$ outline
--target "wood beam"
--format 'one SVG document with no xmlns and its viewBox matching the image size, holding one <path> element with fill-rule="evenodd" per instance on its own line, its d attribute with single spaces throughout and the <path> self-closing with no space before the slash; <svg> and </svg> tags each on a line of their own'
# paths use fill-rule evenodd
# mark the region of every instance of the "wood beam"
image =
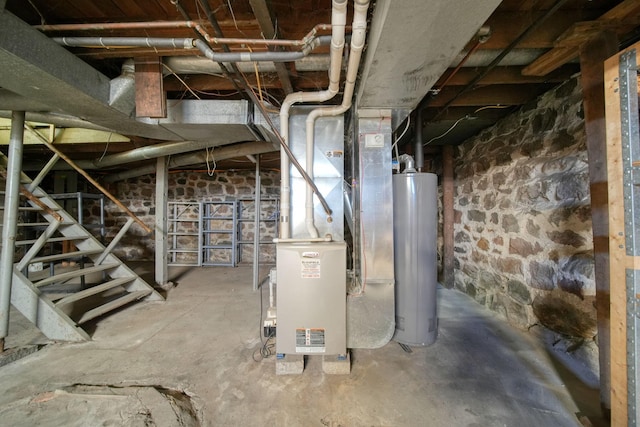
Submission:
<svg viewBox="0 0 640 427">
<path fill-rule="evenodd" d="M 113 142 L 130 142 L 129 138 L 116 133 L 104 131 L 76 128 L 53 128 L 53 142 L 56 146 L 72 144 L 87 144 Z M 0 146 L 9 144 L 10 128 L 7 124 L 10 120 L 0 118 Z M 25 133 L 24 140 L 24 145 L 43 145 L 42 140 L 31 133 Z M 36 128 L 38 132 L 44 135 L 49 135 L 49 126 L 43 132 L 43 128 Z"/>
<path fill-rule="evenodd" d="M 449 106 L 477 106 L 494 105 L 498 104 L 503 105 L 521 105 L 551 88 L 553 84 L 522 84 L 518 85 L 483 86 L 469 91 L 456 98 Z M 426 105 L 429 107 L 440 107 L 444 106 L 460 92 L 461 87 L 448 86 L 439 91 L 441 92 Z"/>
<path fill-rule="evenodd" d="M 512 66 L 500 66 L 495 68 L 481 80 L 481 85 L 498 84 L 524 84 L 547 83 L 558 83 L 566 81 L 574 74 L 579 71 L 579 67 L 574 64 L 567 64 L 545 76 L 526 76 L 521 73 L 524 67 Z M 478 69 L 474 68 L 461 68 L 454 76 L 449 79 L 447 86 L 464 86 L 471 82 L 479 73 Z M 440 79 L 434 86 L 439 87 L 453 69 L 449 69 Z"/>
<path fill-rule="evenodd" d="M 504 49 L 530 25 L 536 20 L 538 14 L 542 14 L 545 10 L 536 6 L 536 14 L 529 10 L 517 12 L 496 12 L 485 22 L 492 30 L 492 36 L 482 45 L 481 49 Z M 602 11 L 598 10 L 559 10 L 543 22 L 537 30 L 527 37 L 518 45 L 519 49 L 553 48 L 556 39 L 568 28 L 569 24 L 575 21 L 577 16 L 582 20 L 589 20 L 596 19 Z"/>
<path fill-rule="evenodd" d="M 578 53 L 576 47 L 556 47 L 539 57 L 529 65 L 523 69 L 522 74 L 529 76 L 543 76 L 560 66 L 574 59 Z"/>
<path fill-rule="evenodd" d="M 186 84 L 193 90 L 208 91 L 213 91 L 217 90 L 226 91 L 235 91 L 236 89 L 232 82 L 224 77 L 205 75 L 187 75 L 181 77 Z M 328 86 L 328 76 L 326 72 L 306 72 L 297 74 L 299 75 L 294 79 L 297 89 L 316 89 Z M 281 82 L 276 74 L 272 73 L 260 73 L 260 83 L 262 88 L 271 89 L 282 89 Z M 186 86 L 173 75 L 165 77 L 164 84 L 165 91 L 170 92 L 182 91 L 186 90 Z M 247 80 L 253 86 L 257 86 L 256 78 L 254 73 L 246 73 Z"/>
<path fill-rule="evenodd" d="M 628 397 L 629 387 L 627 352 L 627 310 L 626 269 L 640 270 L 640 257 L 627 254 L 625 211 L 624 168 L 628 166 L 629 159 L 622 159 L 622 119 L 620 96 L 620 57 L 622 53 L 632 50 L 640 51 L 640 42 L 605 61 L 604 72 L 606 119 L 608 196 L 609 232 L 609 282 L 610 286 L 611 382 L 611 426 L 630 426 L 628 415 Z"/>
<path fill-rule="evenodd" d="M 466 116 L 478 117 L 478 119 L 487 120 L 495 122 L 509 114 L 520 106 L 515 105 L 513 106 L 495 106 L 495 108 L 486 108 L 474 106 L 460 107 L 449 107 L 445 110 L 438 108 L 432 108 L 428 107 L 423 110 L 423 117 L 426 123 L 431 124 L 441 122 L 448 122 L 450 127 L 456 120 Z M 484 108 L 480 111 L 476 111 L 480 108 Z"/>
<path fill-rule="evenodd" d="M 583 103 L 585 116 L 586 141 L 588 156 L 595 269 L 597 321 L 600 368 L 600 400 L 604 417 L 609 419 L 611 408 L 610 320 L 609 247 L 608 187 L 606 132 L 604 87 L 604 61 L 618 51 L 618 38 L 613 32 L 603 32 L 597 37 L 582 45 L 580 50 L 581 80 L 583 91 Z"/>
<path fill-rule="evenodd" d="M 523 70 L 523 75 L 543 76 L 578 56 L 579 47 L 583 44 L 596 37 L 602 31 L 613 31 L 620 34 L 630 30 L 640 23 L 640 3 L 636 0 L 625 0 L 594 21 L 588 22 L 576 22 L 558 38 L 554 44 L 555 47 L 533 62 Z"/>
<path fill-rule="evenodd" d="M 163 86 L 163 66 L 161 57 L 143 57 L 135 59 L 135 91 L 136 117 L 165 118 L 167 113 L 166 104 L 166 97 Z"/>
<path fill-rule="evenodd" d="M 264 38 L 269 39 L 276 37 L 276 32 L 266 0 L 249 0 L 250 5 L 259 24 Z M 293 92 L 293 89 L 287 68 L 283 63 L 275 63 L 276 70 L 286 95 Z"/>
<path fill-rule="evenodd" d="M 454 171 L 453 160 L 454 146 L 447 145 L 442 148 L 443 178 L 442 180 L 443 190 L 443 286 L 450 289 L 454 287 L 455 282 L 454 221 Z"/>
</svg>

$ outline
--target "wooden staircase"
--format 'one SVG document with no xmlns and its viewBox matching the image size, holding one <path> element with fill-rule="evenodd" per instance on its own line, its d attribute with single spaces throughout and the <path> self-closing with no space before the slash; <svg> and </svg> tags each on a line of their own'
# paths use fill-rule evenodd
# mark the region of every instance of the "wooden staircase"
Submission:
<svg viewBox="0 0 640 427">
<path fill-rule="evenodd" d="M 21 195 L 25 198 L 20 210 L 32 218 L 32 222 L 19 222 L 20 234 L 34 237 L 16 241 L 16 253 L 22 253 L 21 258 L 14 263 L 11 298 L 12 305 L 31 321 L 51 340 L 72 341 L 90 340 L 90 336 L 81 328 L 82 324 L 126 305 L 139 301 L 162 301 L 163 297 L 120 260 L 111 253 L 113 249 L 134 222 L 133 217 L 129 219 L 107 247 L 105 246 L 29 178 L 23 173 L 21 177 Z M 0 175 L 6 174 L 7 157 L 0 153 Z M 64 241 L 72 242 L 73 251 L 62 253 L 61 246 Z M 0 194 L 0 210 L 4 209 L 4 194 Z M 29 266 L 42 266 L 46 264 L 50 266 L 39 271 Z"/>
</svg>

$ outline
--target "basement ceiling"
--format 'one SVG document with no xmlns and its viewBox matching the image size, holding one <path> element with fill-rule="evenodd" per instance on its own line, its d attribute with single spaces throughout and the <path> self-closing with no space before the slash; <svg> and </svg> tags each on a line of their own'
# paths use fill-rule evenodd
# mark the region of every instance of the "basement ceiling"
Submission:
<svg viewBox="0 0 640 427">
<path fill-rule="evenodd" d="M 331 0 L 290 1 L 286 0 L 85 0 L 0 0 L 0 116 L 8 117 L 10 109 L 26 109 L 28 119 L 42 120 L 60 117 L 58 127 L 89 127 L 124 134 L 130 141 L 110 144 L 101 140 L 60 144 L 62 150 L 74 158 L 90 158 L 161 142 L 206 139 L 217 131 L 199 122 L 193 128 L 172 116 L 183 101 L 245 100 L 235 126 L 239 137 L 226 136 L 213 146 L 260 140 L 273 144 L 268 126 L 247 100 L 246 86 L 274 113 L 288 92 L 323 90 L 328 86 L 328 45 L 316 46 L 305 58 L 286 63 L 260 62 L 237 63 L 238 74 L 229 63 L 223 67 L 205 58 L 196 49 L 107 46 L 63 47 L 51 39 L 55 37 L 148 37 L 177 38 L 222 37 L 235 40 L 226 45 L 232 52 L 293 51 L 299 46 L 268 46 L 250 41 L 262 39 L 301 40 L 314 29 L 317 36 L 330 34 L 331 10 Z M 411 119 L 402 143 L 411 140 L 420 109 L 423 142 L 433 146 L 460 143 L 580 71 L 578 57 L 579 47 L 604 30 L 617 33 L 622 48 L 640 37 L 640 2 L 636 0 L 487 0 L 378 0 L 370 4 L 367 42 L 359 76 L 356 101 L 360 108 L 393 108 L 399 133 Z M 109 83 L 121 75 L 124 63 L 136 63 L 136 76 L 151 68 L 166 94 L 169 119 L 133 117 L 133 98 L 110 103 Z M 31 144 L 25 148 L 26 157 L 36 159 L 44 148 Z M 228 167 L 254 167 L 245 157 L 228 161 Z M 209 43 L 215 52 L 228 48 L 221 43 Z M 351 23 L 353 2 L 349 2 L 347 24 Z M 277 152 L 267 157 L 277 168 Z M 151 93 L 151 104 L 158 103 Z M 341 102 L 340 94 L 332 102 Z"/>
</svg>

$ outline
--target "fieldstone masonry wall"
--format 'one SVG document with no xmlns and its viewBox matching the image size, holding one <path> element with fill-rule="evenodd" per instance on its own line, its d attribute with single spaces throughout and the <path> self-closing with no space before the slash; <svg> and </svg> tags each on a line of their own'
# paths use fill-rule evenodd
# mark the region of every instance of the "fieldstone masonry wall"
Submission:
<svg viewBox="0 0 640 427">
<path fill-rule="evenodd" d="M 481 134 L 458 147 L 455 166 L 455 286 L 475 298 L 478 302 L 503 315 L 509 322 L 522 328 L 540 324 L 562 336 L 577 340 L 592 340 L 596 333 L 596 315 L 594 305 L 595 287 L 588 168 L 582 104 L 582 94 L 578 79 L 574 78 L 546 94 Z"/>
<path fill-rule="evenodd" d="M 170 173 L 169 178 L 168 201 L 220 201 L 232 199 L 253 197 L 255 193 L 255 171 L 216 171 L 212 177 L 205 172 L 185 172 Z M 151 228 L 155 228 L 155 175 L 148 175 L 120 182 L 110 189 L 119 200 L 146 223 Z M 153 260 L 155 251 L 154 233 L 147 234 L 135 223 L 113 252 L 123 260 Z M 112 239 L 126 220 L 126 216 L 113 203 L 109 202 L 105 204 L 105 220 L 107 227 L 107 242 Z M 263 171 L 261 175 L 262 198 L 277 198 L 279 194 L 279 172 Z M 264 245 L 260 254 L 262 262 L 275 262 L 275 248 L 271 245 Z M 275 224 L 261 223 L 261 236 L 263 241 L 275 237 Z M 243 235 L 245 239 L 253 239 L 254 225 L 252 221 L 242 224 Z M 242 261 L 252 261 L 252 245 L 243 245 L 242 250 Z M 248 203 L 244 211 L 244 216 L 253 217 L 253 203 Z M 99 216 L 99 205 L 92 205 L 87 213 L 93 216 Z M 219 251 L 219 261 L 226 261 L 230 253 Z M 265 209 L 261 214 L 261 218 L 266 218 L 273 214 L 273 209 L 269 210 Z"/>
</svg>

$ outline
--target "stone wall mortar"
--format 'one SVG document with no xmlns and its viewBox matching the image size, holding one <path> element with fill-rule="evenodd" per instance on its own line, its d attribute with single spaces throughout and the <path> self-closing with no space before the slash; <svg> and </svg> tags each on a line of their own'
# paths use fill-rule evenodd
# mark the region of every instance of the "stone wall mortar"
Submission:
<svg viewBox="0 0 640 427">
<path fill-rule="evenodd" d="M 562 335 L 579 339 L 592 339 L 596 332 L 594 301 L 595 289 L 588 167 L 581 89 L 578 78 L 574 77 L 458 147 L 455 162 L 455 196 L 454 205 L 456 221 L 454 231 L 456 265 L 454 286 L 474 297 L 478 302 L 501 314 L 511 323 L 524 329 L 538 323 Z"/>
</svg>

